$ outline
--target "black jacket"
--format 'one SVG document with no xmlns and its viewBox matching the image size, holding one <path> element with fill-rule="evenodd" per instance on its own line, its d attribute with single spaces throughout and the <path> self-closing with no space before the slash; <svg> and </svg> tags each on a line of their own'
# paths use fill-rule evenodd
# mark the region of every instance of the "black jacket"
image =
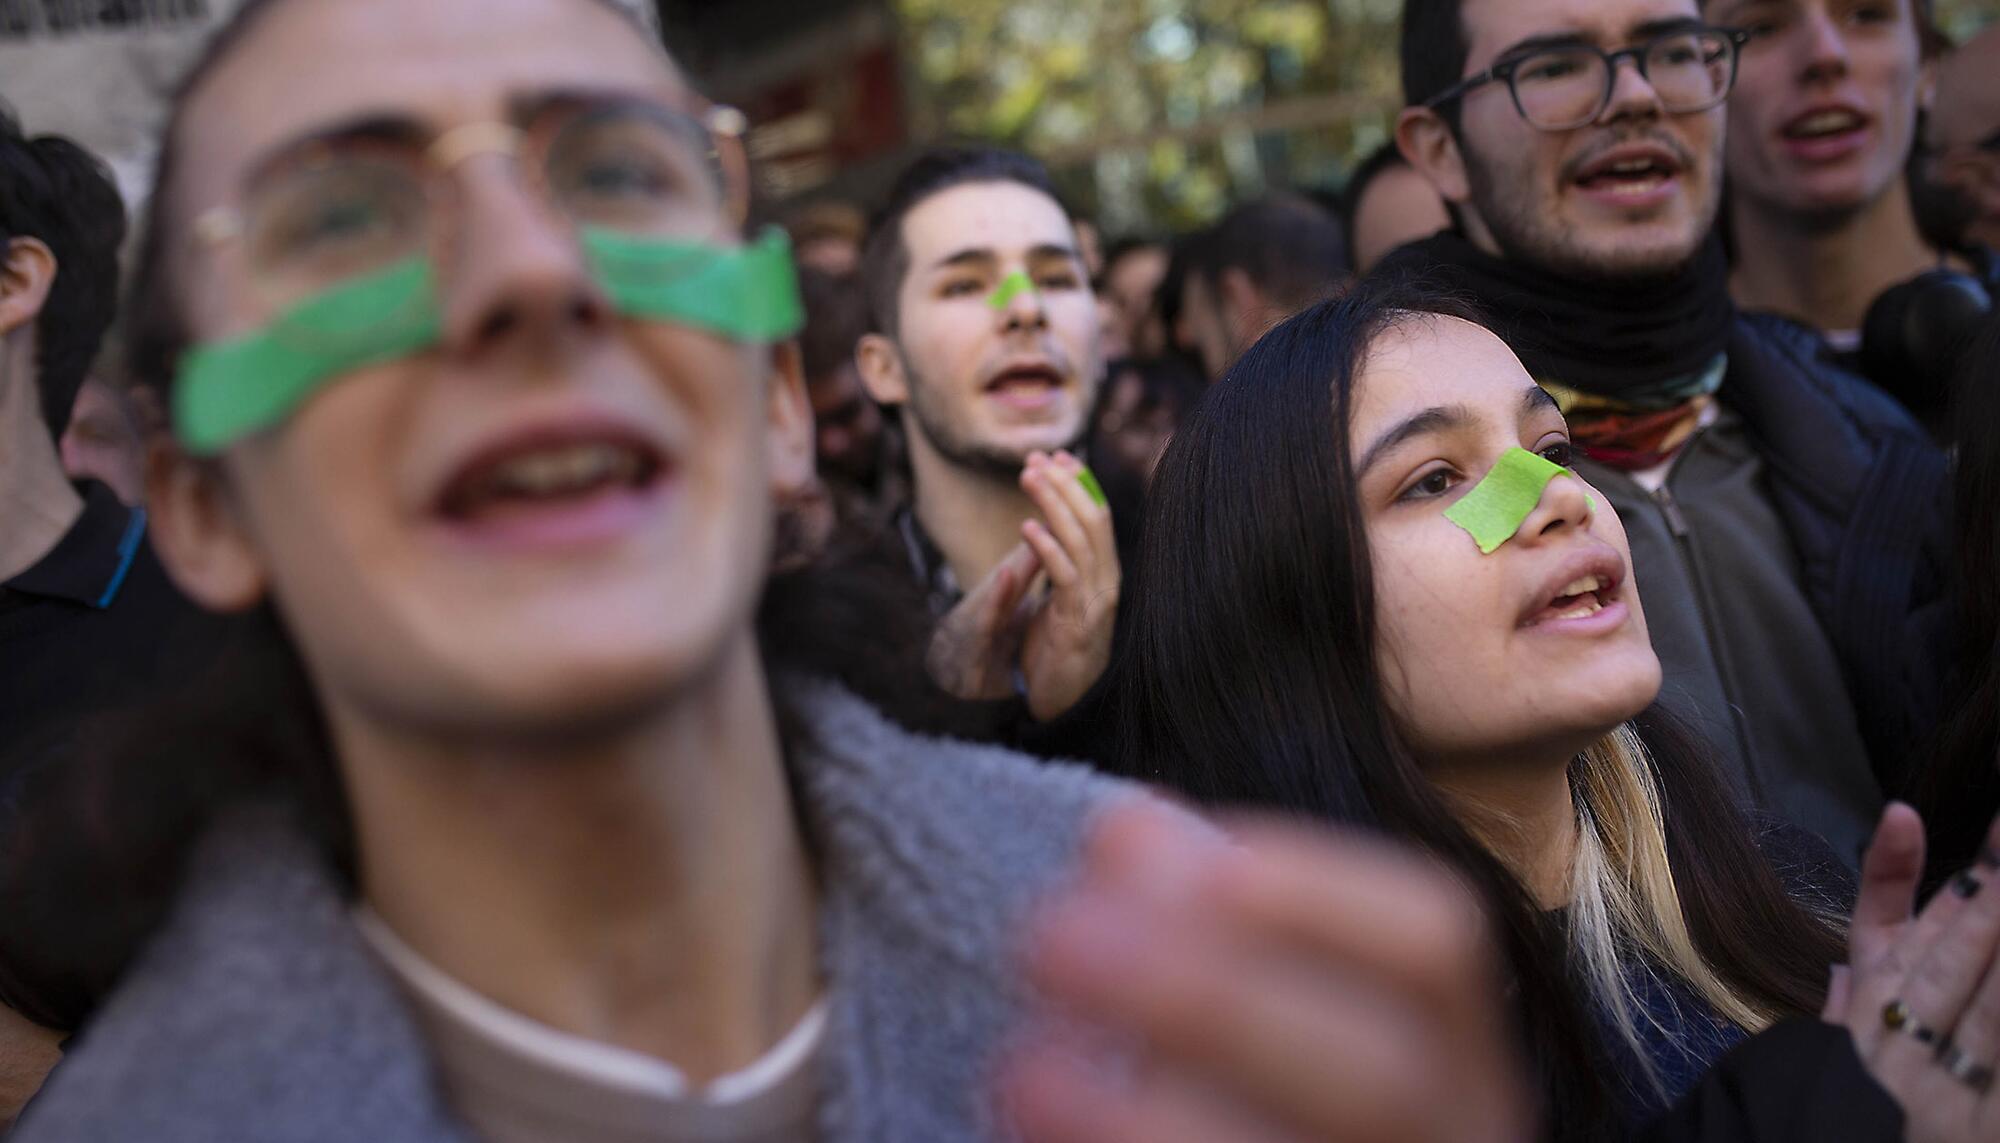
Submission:
<svg viewBox="0 0 2000 1143">
<path fill-rule="evenodd" d="M 1815 1020 L 1796 1019 L 1775 1026 L 1743 1043 L 1709 1072 L 1689 1095 L 1639 1136 L 1641 1143 L 1899 1143 L 1903 1135 L 1903 1113 L 1893 1100 L 1864 1070 L 1847 1030 Z"/>
<path fill-rule="evenodd" d="M 1809 332 L 1779 318 L 1744 314 L 1730 340 L 1730 374 L 1719 397 L 1739 414 L 1763 448 L 1770 494 L 1800 556 L 1802 588 L 1835 648 L 1877 776 L 1885 790 L 1901 790 L 1909 749 L 1936 726 L 1943 699 L 1949 612 L 1948 571 L 1950 564 L 1949 476 L 1944 455 L 1902 407 L 1876 387 L 1817 360 L 1820 341 Z"/>
</svg>

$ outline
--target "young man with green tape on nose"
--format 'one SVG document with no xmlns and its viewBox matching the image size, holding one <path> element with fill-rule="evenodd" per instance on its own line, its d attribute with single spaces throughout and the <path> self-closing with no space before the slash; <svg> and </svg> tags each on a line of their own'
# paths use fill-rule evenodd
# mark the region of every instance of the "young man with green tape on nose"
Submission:
<svg viewBox="0 0 2000 1143">
<path fill-rule="evenodd" d="M 1103 491 L 1076 452 L 1088 429 L 1103 371 L 1098 311 L 1071 220 L 1038 162 L 1003 150 L 934 150 L 912 164 L 894 187 L 864 247 L 862 275 L 877 329 L 857 346 L 857 363 L 871 397 L 900 411 L 914 474 L 914 501 L 897 515 L 886 541 L 904 558 L 938 621 L 926 664 L 933 680 L 958 699 L 1018 701 L 1031 727 L 1076 712 L 1109 662 L 1120 583 L 1118 551 Z"/>
</svg>

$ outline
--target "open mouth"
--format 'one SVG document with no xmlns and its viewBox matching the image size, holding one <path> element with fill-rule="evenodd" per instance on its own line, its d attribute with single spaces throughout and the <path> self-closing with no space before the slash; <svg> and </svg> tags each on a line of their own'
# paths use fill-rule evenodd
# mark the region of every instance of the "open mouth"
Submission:
<svg viewBox="0 0 2000 1143">
<path fill-rule="evenodd" d="M 1784 126 L 1780 134 L 1788 140 L 1804 142 L 1822 141 L 1854 134 L 1868 125 L 1866 119 L 1857 112 L 1847 109 L 1825 109 L 1800 116 Z"/>
<path fill-rule="evenodd" d="M 1579 577 L 1560 588 L 1541 609 L 1528 617 L 1524 625 L 1533 626 L 1544 623 L 1587 618 L 1617 601 L 1617 581 L 1601 575 L 1591 574 Z"/>
<path fill-rule="evenodd" d="M 989 378 L 984 387 L 985 394 L 1012 404 L 1038 405 L 1049 400 L 1064 388 L 1064 378 L 1053 366 L 1042 364 L 1024 364 L 1004 369 Z"/>
<path fill-rule="evenodd" d="M 1668 152 L 1652 149 L 1638 151 L 1620 151 L 1586 164 L 1578 173 L 1574 181 L 1581 188 L 1592 193 L 1617 197 L 1641 198 L 1658 193 L 1679 178 L 1683 171 L 1683 165 Z"/>
<path fill-rule="evenodd" d="M 462 467 L 445 487 L 438 501 L 438 513 L 452 523 L 476 525 L 529 515 L 569 511 L 601 501 L 648 492 L 664 478 L 666 460 L 649 445 L 634 439 L 600 435 L 591 437 L 522 442 L 488 452 Z"/>
</svg>

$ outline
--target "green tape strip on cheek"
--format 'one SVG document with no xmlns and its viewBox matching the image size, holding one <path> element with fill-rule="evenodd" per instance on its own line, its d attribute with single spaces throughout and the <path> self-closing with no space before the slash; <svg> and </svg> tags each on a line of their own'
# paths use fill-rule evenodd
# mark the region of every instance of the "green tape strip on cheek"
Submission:
<svg viewBox="0 0 2000 1143">
<path fill-rule="evenodd" d="M 595 274 L 617 311 L 628 316 L 689 325 L 743 341 L 768 342 L 790 337 L 803 326 L 804 318 L 789 243 L 781 230 L 769 230 L 754 243 L 740 248 L 724 248 L 699 243 L 639 238 L 588 227 L 582 233 L 582 242 Z"/>
<path fill-rule="evenodd" d="M 196 455 L 211 455 L 242 437 L 277 424 L 326 383 L 349 371 L 422 352 L 441 340 L 442 320 L 434 278 L 426 261 L 412 258 L 328 291 L 291 309 L 256 334 L 191 349 L 182 360 L 175 398 L 175 424 L 185 446 Z M 631 316 L 697 326 L 740 340 L 772 341 L 793 335 L 804 322 L 788 241 L 776 230 L 746 248 L 732 248 L 634 238 L 588 229 L 582 237 L 593 269 L 616 309 Z"/>
<path fill-rule="evenodd" d="M 350 371 L 418 353 L 439 343 L 442 324 L 433 277 L 426 262 L 413 258 L 326 292 L 291 309 L 253 335 L 191 348 L 181 360 L 175 391 L 175 426 L 182 443 L 194 455 L 211 455 L 235 441 L 280 422 L 322 386 Z"/>
<path fill-rule="evenodd" d="M 1445 518 L 1471 535 L 1483 554 L 1490 554 L 1510 539 L 1539 504 L 1548 483 L 1556 477 L 1573 475 L 1569 470 L 1517 446 L 1505 451 L 1487 475 L 1444 514 Z"/>
<path fill-rule="evenodd" d="M 1004 277 L 987 299 L 987 305 L 996 310 L 1004 310 L 1018 296 L 1023 292 L 1033 291 L 1035 287 L 1033 282 L 1026 273 L 1016 269 Z"/>
</svg>

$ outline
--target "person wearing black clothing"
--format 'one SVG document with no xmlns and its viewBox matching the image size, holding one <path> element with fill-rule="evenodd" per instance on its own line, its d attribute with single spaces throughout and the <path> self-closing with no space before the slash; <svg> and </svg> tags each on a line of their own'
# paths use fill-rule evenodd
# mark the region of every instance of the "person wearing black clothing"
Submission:
<svg viewBox="0 0 2000 1143">
<path fill-rule="evenodd" d="M 108 487 L 93 482 L 83 486 L 84 510 L 47 556 L 0 585 L 0 814 L 39 748 L 75 734 L 96 714 L 159 696 L 198 670 L 214 643 L 216 621 L 203 617 L 170 582 L 146 540 L 147 511 L 124 505 Z"/>
<path fill-rule="evenodd" d="M 1943 457 L 1906 413 L 1876 388 L 1815 361 L 1816 340 L 1775 320 L 1738 315 L 1728 296 L 1725 260 L 1713 232 L 1722 178 L 1723 110 L 1741 34 L 1704 25 L 1692 0 L 1625 0 L 1584 9 L 1547 0 L 1509 6 L 1473 0 L 1417 0 L 1407 8 L 1402 41 L 1406 100 L 1398 144 L 1451 202 L 1458 227 L 1394 254 L 1377 273 L 1420 276 L 1470 294 L 1562 407 L 1578 444 L 1577 467 L 1626 519 L 1637 574 L 1647 587 L 1651 636 L 1667 672 L 1664 700 L 1717 745 L 1740 801 L 1821 834 L 1842 855 L 1856 853 L 1888 790 L 1900 789 L 1907 751 L 1938 719 L 1945 527 Z M 1580 87 L 1537 88 L 1535 76 L 1585 76 Z"/>
<path fill-rule="evenodd" d="M 114 311 L 119 247 L 125 232 L 124 208 L 108 172 L 93 156 L 60 136 L 28 137 L 14 118 L 0 112 L 0 840 L 11 845 L 23 828 L 22 790 L 38 768 L 61 758 L 79 733 L 106 710 L 153 695 L 199 667 L 205 624 L 172 587 L 146 544 L 146 516 L 97 483 L 72 484 L 62 469 L 58 444 Z M 40 1031 L 6 1013 L 0 1024 L 0 1125 L 10 1120 L 51 1061 L 56 1028 L 75 1026 L 52 1015 L 0 956 L 0 1001 L 43 1027 Z M 11 925 L 9 940 L 31 942 L 36 934 Z"/>
<path fill-rule="evenodd" d="M 913 476 L 912 500 L 898 511 L 877 545 L 921 596 L 937 626 L 926 664 L 912 664 L 901 691 L 921 690 L 923 672 L 954 697 L 1001 707 L 1003 723 L 1051 723 L 1085 706 L 1110 658 L 1120 576 L 1112 513 L 1100 485 L 1077 455 L 1088 435 L 1103 377 L 1099 309 L 1085 272 L 1074 225 L 1038 162 L 1006 151 L 939 149 L 916 160 L 893 188 L 864 248 L 862 275 L 876 329 L 861 340 L 856 361 L 871 396 L 899 412 Z M 896 710 L 900 696 L 870 694 Z"/>
</svg>

